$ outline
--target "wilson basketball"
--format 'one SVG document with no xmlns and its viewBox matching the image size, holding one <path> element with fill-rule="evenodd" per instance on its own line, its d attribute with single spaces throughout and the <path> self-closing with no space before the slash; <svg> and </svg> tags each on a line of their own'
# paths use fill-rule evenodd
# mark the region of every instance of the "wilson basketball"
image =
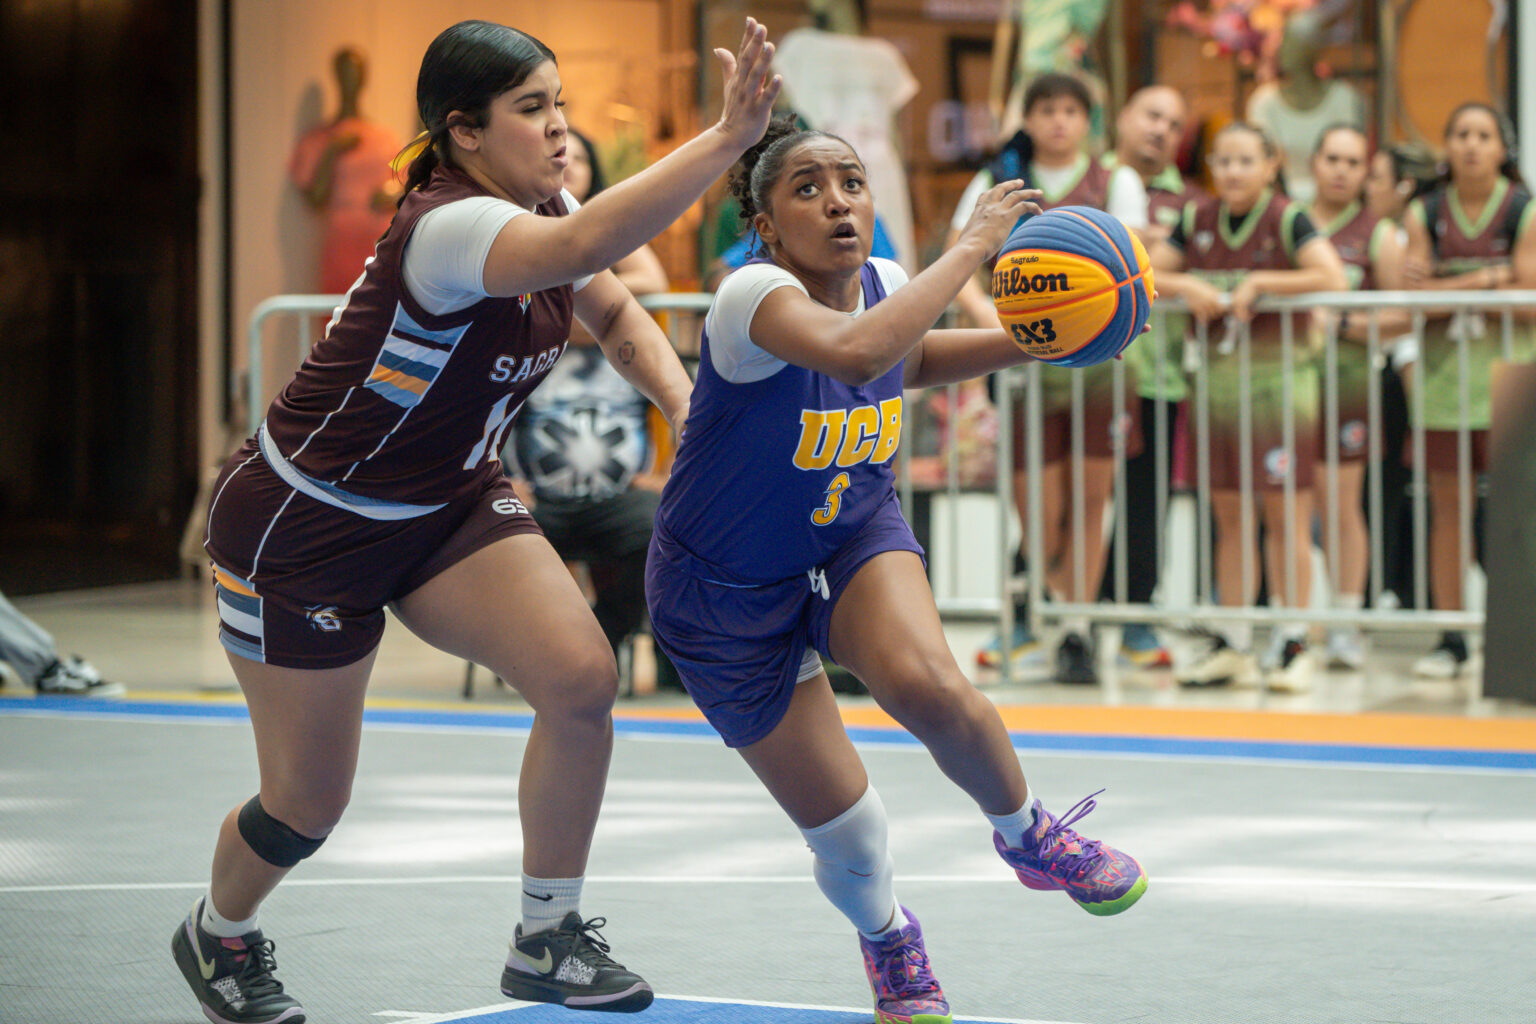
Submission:
<svg viewBox="0 0 1536 1024">
<path fill-rule="evenodd" d="M 1142 332 L 1150 313 L 1154 280 L 1145 248 L 1117 217 L 1090 207 L 1068 205 L 1024 220 L 1011 234 L 1001 250 L 992 277 L 993 300 L 1004 327 L 1021 350 L 1042 362 L 1069 367 L 1091 366 L 1118 355 Z"/>
</svg>

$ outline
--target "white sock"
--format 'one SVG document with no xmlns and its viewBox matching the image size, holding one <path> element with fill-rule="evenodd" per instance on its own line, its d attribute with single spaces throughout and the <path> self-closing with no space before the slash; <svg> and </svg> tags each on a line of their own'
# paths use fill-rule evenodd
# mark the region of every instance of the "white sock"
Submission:
<svg viewBox="0 0 1536 1024">
<path fill-rule="evenodd" d="M 1338 594 L 1333 597 L 1332 604 L 1336 609 L 1354 611 L 1363 608 L 1363 595 L 1357 594 Z"/>
<path fill-rule="evenodd" d="M 876 939 L 908 923 L 894 894 L 894 866 L 887 847 L 887 821 L 883 803 L 872 785 L 849 809 L 823 825 L 800 831 L 815 855 L 814 874 L 818 886 L 831 903 L 866 937 Z"/>
<path fill-rule="evenodd" d="M 1027 788 L 1025 802 L 1019 810 L 1007 815 L 984 814 L 1008 845 L 1013 848 L 1021 848 L 1025 845 L 1024 837 L 1033 827 L 1036 821 L 1032 791 Z"/>
<path fill-rule="evenodd" d="M 232 921 L 219 914 L 215 908 L 210 890 L 203 900 L 199 924 L 203 931 L 213 936 L 221 938 L 239 938 L 257 929 L 257 915 L 253 914 L 249 919 L 241 921 Z"/>
<path fill-rule="evenodd" d="M 557 928 L 569 913 L 578 911 L 584 877 L 553 879 L 536 878 L 525 873 L 522 877 L 522 934 L 525 936 Z"/>
</svg>

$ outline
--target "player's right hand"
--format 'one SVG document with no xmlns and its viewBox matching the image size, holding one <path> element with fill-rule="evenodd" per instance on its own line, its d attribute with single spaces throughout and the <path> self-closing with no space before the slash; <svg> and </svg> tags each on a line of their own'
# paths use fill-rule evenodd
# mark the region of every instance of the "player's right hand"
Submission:
<svg viewBox="0 0 1536 1024">
<path fill-rule="evenodd" d="M 978 260 L 994 257 L 1021 217 L 1040 213 L 1041 209 L 1037 201 L 1044 195 L 1040 190 L 1025 188 L 1022 180 L 1013 179 L 997 184 L 979 197 L 975 208 L 961 233 L 960 239 L 976 246 L 980 253 Z"/>
<path fill-rule="evenodd" d="M 775 47 L 766 37 L 766 27 L 748 17 L 738 53 L 734 55 L 720 47 L 713 51 L 721 62 L 724 84 L 724 102 L 718 127 L 743 152 L 761 138 L 765 131 L 782 84 L 782 77 L 770 74 Z"/>
</svg>

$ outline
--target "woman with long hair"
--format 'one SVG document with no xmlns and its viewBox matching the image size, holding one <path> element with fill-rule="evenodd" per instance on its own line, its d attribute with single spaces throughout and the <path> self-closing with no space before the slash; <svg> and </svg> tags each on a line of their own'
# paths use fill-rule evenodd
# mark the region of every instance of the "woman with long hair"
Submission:
<svg viewBox="0 0 1536 1024">
<path fill-rule="evenodd" d="M 343 815 L 356 769 L 365 695 L 388 605 L 414 633 L 441 650 L 486 666 L 514 686 L 535 711 L 517 786 L 523 841 L 523 911 L 500 981 L 504 995 L 589 1009 L 639 1010 L 652 1001 L 651 986 L 608 956 L 609 947 L 579 908 L 583 876 L 610 760 L 617 673 L 612 652 L 583 596 L 501 471 L 497 450 L 512 416 L 564 350 L 574 312 L 617 368 L 679 427 L 687 415 L 690 381 L 660 329 L 607 268 L 667 227 L 762 134 L 780 83 L 769 74 L 773 47 L 750 18 L 737 56 L 720 50 L 725 82 L 721 120 L 655 165 L 582 206 L 562 187 L 569 149 L 559 71 L 550 49 L 524 32 L 483 21 L 460 22 L 433 39 L 422 61 L 416 92 L 423 132 L 392 225 L 299 371 L 270 407 L 259 432 L 228 460 L 212 494 L 206 543 L 216 583 L 223 644 L 250 711 L 260 772 L 260 793 L 225 817 L 214 853 L 211 885 L 172 937 L 174 958 L 208 1017 L 228 1023 L 298 1024 L 306 1011 L 275 977 L 274 945 L 257 926 L 257 908 L 294 866 L 317 851 Z"/>
</svg>

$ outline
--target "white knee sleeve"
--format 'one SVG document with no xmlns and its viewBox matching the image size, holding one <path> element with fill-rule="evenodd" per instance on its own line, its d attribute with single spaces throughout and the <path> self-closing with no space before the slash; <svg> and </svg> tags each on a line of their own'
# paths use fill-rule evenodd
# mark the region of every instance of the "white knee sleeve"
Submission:
<svg viewBox="0 0 1536 1024">
<path fill-rule="evenodd" d="M 814 875 L 821 892 L 863 933 L 874 934 L 883 930 L 896 912 L 892 861 L 887 848 L 887 819 L 881 798 L 871 785 L 852 807 L 827 823 L 801 832 L 815 855 Z"/>
</svg>

